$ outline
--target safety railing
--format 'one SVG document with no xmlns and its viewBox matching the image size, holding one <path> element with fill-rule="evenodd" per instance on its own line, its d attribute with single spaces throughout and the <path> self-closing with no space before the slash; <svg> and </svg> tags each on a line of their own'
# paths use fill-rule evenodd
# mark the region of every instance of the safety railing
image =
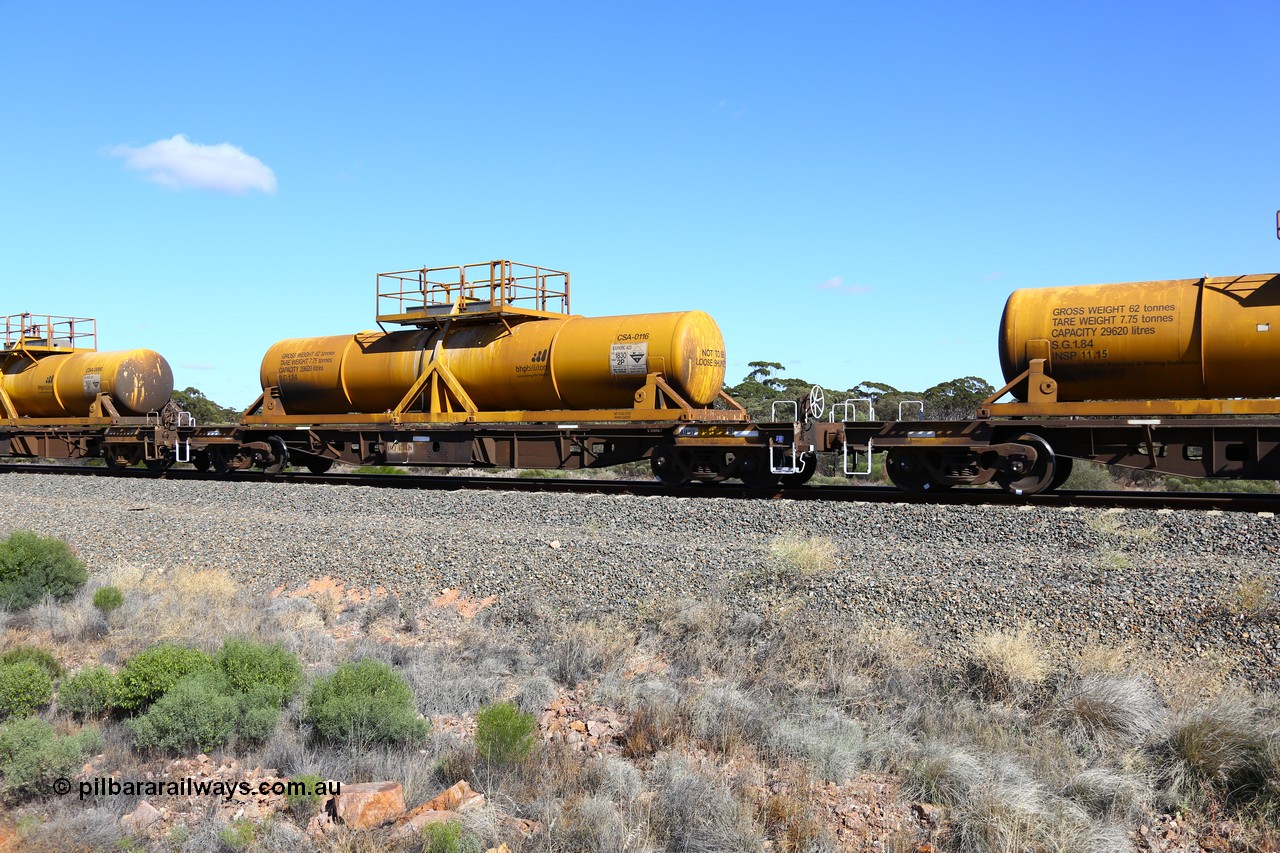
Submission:
<svg viewBox="0 0 1280 853">
<path fill-rule="evenodd" d="M 455 314 L 501 312 L 508 309 L 520 309 L 545 313 L 569 314 L 569 272 L 502 260 L 474 264 L 379 273 L 377 277 L 377 314 L 379 318 L 393 318 L 402 323 L 414 315 L 433 316 Z"/>
<path fill-rule="evenodd" d="M 875 420 L 874 401 L 870 398 L 852 398 L 832 405 L 831 422 L 855 422 L 859 420 L 859 405 L 866 403 L 866 414 L 863 420 L 870 422 Z M 843 470 L 846 476 L 869 476 L 872 472 L 873 439 L 868 437 L 864 465 L 856 465 L 860 453 L 855 448 L 853 456 L 853 464 L 851 464 L 848 440 L 843 442 Z"/>
<path fill-rule="evenodd" d="M 67 349 L 97 349 L 96 319 L 28 313 L 21 313 L 4 317 L 4 349 L 13 350 L 30 348 Z"/>
</svg>

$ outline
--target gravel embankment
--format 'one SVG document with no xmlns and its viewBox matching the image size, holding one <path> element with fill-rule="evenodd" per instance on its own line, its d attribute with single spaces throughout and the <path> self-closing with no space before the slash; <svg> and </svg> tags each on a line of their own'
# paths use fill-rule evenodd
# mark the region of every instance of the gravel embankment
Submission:
<svg viewBox="0 0 1280 853">
<path fill-rule="evenodd" d="M 767 566 L 770 542 L 780 534 L 828 537 L 839 549 L 835 568 L 798 583 L 795 591 L 807 598 L 812 612 L 842 624 L 862 617 L 905 623 L 947 648 L 979 628 L 1026 624 L 1071 649 L 1091 642 L 1124 643 L 1177 667 L 1197 657 L 1238 662 L 1236 672 L 1262 687 L 1280 688 L 1280 613 L 1243 619 L 1232 599 L 1243 578 L 1260 577 L 1279 591 L 1277 518 L 1253 514 L 1129 511 L 1102 520 L 1103 511 L 659 498 L 456 491 L 446 492 L 250 483 L 183 483 L 88 477 L 0 474 L 0 534 L 26 528 L 69 540 L 95 571 L 126 563 L 144 569 L 223 568 L 252 589 L 293 588 L 324 574 L 361 587 L 381 586 L 417 598 L 451 587 L 513 607 L 533 598 L 574 615 L 633 614 L 637 605 L 653 598 L 717 596 L 748 609 L 760 594 L 741 578 Z"/>
</svg>

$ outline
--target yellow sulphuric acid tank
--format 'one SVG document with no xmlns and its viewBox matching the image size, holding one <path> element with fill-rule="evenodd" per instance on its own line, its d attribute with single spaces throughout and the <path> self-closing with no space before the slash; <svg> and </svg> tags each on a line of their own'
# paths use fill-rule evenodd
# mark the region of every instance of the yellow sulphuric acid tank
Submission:
<svg viewBox="0 0 1280 853">
<path fill-rule="evenodd" d="M 173 373 L 165 357 L 149 349 L 133 349 L 113 352 L 84 351 L 40 356 L 37 360 L 18 358 L 10 360 L 0 378 L 0 385 L 11 400 L 20 417 L 80 417 L 88 415 L 92 404 L 99 393 L 108 394 L 121 415 L 141 415 L 161 409 L 169 400 L 173 389 Z"/>
<path fill-rule="evenodd" d="M 520 322 L 509 328 L 499 320 L 451 328 L 440 349 L 440 361 L 454 375 L 481 411 L 630 408 L 648 373 L 659 372 L 691 405 L 708 406 L 722 389 L 726 364 L 723 336 L 714 320 L 702 310 L 594 318 L 575 316 Z M 428 364 L 441 333 L 437 328 L 283 340 L 270 347 L 263 359 L 260 377 L 263 388 L 278 386 L 284 410 L 291 414 L 374 413 L 395 408 Z"/>
<path fill-rule="evenodd" d="M 1058 382 L 1058 401 L 1148 399 L 1207 399 L 1280 396 L 1280 274 L 1017 290 L 1007 300 L 999 331 L 1001 367 L 1008 383 L 1028 367 L 1028 360 L 1047 350 L 1050 375 Z"/>
</svg>

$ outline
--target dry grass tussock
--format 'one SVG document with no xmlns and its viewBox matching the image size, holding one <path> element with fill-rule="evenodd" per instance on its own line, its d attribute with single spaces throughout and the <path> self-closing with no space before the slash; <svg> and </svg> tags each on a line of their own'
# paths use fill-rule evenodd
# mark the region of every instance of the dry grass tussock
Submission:
<svg viewBox="0 0 1280 853">
<path fill-rule="evenodd" d="M 1247 619 L 1258 620 L 1270 617 L 1280 608 L 1280 598 L 1277 594 L 1274 582 L 1268 577 L 1258 574 L 1252 574 L 1244 577 L 1226 596 L 1225 604 L 1228 612 Z"/>
<path fill-rule="evenodd" d="M 1150 679 L 1137 675 L 1093 673 L 1085 675 L 1066 684 L 1059 690 L 1054 710 L 1068 738 L 1076 743 L 1093 743 L 1106 742 L 1120 746 L 1135 746 L 1153 733 L 1165 720 L 1166 710 Z"/>
<path fill-rule="evenodd" d="M 801 584 L 807 580 L 831 571 L 835 568 L 838 553 L 834 542 L 825 536 L 803 537 L 793 535 L 784 535 L 771 540 L 764 558 L 759 565 L 744 573 L 739 580 L 745 587 L 766 586 L 793 586 Z"/>
<path fill-rule="evenodd" d="M 1159 529 L 1155 527 L 1140 528 L 1124 524 L 1124 511 L 1101 511 L 1089 519 L 1089 527 L 1103 539 L 1119 545 L 1147 543 L 1155 539 Z"/>
<path fill-rule="evenodd" d="M 972 688 L 986 698 L 997 701 L 1021 699 L 1044 683 L 1050 671 L 1048 654 L 1040 642 L 1034 639 L 1025 627 L 1015 631 L 987 630 L 974 636 L 968 646 L 964 661 L 967 680 Z"/>
</svg>

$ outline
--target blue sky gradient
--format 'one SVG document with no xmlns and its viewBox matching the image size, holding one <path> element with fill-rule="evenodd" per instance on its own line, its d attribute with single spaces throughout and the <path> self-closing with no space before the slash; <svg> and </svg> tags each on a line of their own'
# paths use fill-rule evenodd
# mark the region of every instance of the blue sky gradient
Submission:
<svg viewBox="0 0 1280 853">
<path fill-rule="evenodd" d="M 507 258 L 571 271 L 576 313 L 595 315 L 702 308 L 718 320 L 726 336 L 732 383 L 752 360 L 780 360 L 791 374 L 838 389 L 869 379 L 913 390 L 969 374 L 1000 384 L 995 332 L 1005 297 L 1016 288 L 1280 270 L 1280 245 L 1275 242 L 1278 6 L 1273 3 L 870 4 L 856 3 L 441 4 L 413 3 L 34 4 L 0 0 L 0 294 L 0 310 L 97 316 L 102 349 L 150 346 L 170 358 L 179 388 L 193 384 L 224 405 L 246 405 L 256 394 L 260 355 L 278 338 L 371 328 L 375 272 Z M 129 166 L 128 153 L 181 134 L 197 146 L 232 145 L 270 172 L 275 189 L 165 186 Z"/>
</svg>

